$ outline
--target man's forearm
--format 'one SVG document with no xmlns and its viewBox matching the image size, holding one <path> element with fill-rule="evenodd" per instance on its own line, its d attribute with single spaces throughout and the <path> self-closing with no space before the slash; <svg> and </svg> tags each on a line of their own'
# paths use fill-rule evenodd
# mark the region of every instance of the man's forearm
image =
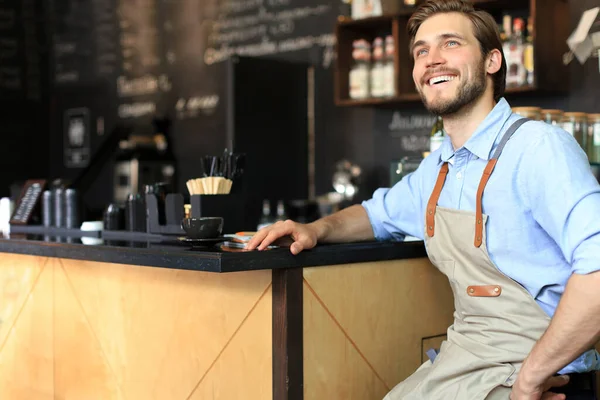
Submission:
<svg viewBox="0 0 600 400">
<path fill-rule="evenodd" d="M 600 338 L 600 271 L 587 275 L 573 274 L 569 280 L 562 298 L 548 329 L 532 350 L 523 365 L 519 378 L 528 381 L 535 381 L 546 378 L 554 374 L 587 350 L 593 347 Z"/>
<path fill-rule="evenodd" d="M 373 230 L 365 208 L 360 205 L 353 205 L 336 213 L 318 220 L 310 224 L 317 230 L 318 242 L 324 243 L 349 242 L 373 240 L 374 236 Z"/>
</svg>

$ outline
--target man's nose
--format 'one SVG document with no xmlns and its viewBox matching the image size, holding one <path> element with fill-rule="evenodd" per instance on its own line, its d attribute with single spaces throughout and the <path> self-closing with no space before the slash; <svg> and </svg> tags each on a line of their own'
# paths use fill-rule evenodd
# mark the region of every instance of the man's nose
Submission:
<svg viewBox="0 0 600 400">
<path fill-rule="evenodd" d="M 437 47 L 434 47 L 430 48 L 427 54 L 426 60 L 426 64 L 428 67 L 443 64 L 446 62 L 445 58 L 444 58 L 442 53 Z"/>
</svg>

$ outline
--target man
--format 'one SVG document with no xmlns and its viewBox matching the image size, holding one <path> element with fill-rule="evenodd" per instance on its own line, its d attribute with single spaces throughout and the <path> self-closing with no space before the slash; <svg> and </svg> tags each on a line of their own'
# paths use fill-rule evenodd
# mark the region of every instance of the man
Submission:
<svg viewBox="0 0 600 400">
<path fill-rule="evenodd" d="M 569 400 L 595 398 L 589 386 L 595 370 L 600 369 L 600 357 L 593 347 L 600 337 L 600 212 L 600 187 L 590 171 L 588 160 L 576 141 L 562 130 L 542 122 L 525 120 L 514 114 L 503 97 L 506 68 L 496 24 L 488 14 L 477 11 L 465 0 L 426 0 L 409 20 L 408 31 L 414 63 L 413 79 L 428 111 L 442 116 L 447 137 L 441 147 L 425 159 L 416 171 L 389 189 L 378 189 L 371 199 L 307 225 L 284 221 L 259 231 L 246 248 L 262 250 L 279 237 L 292 236 L 291 251 L 294 255 L 319 243 L 400 239 L 407 235 L 423 238 L 432 263 L 448 277 L 454 293 L 456 310 L 454 323 L 448 330 L 448 338 L 434 362 L 427 362 L 390 392 L 385 399 L 453 399 L 464 400 L 491 399 L 564 399 L 567 392 Z"/>
</svg>

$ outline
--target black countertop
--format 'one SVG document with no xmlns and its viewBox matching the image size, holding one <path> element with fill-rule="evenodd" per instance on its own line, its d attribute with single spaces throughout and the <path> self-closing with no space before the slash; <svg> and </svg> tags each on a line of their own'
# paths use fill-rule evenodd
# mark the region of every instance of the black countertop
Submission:
<svg viewBox="0 0 600 400">
<path fill-rule="evenodd" d="M 23 236 L 4 238 L 0 235 L 0 252 L 123 264 L 215 272 L 229 272 L 283 268 L 305 267 L 363 262 L 426 257 L 426 252 L 422 241 L 400 243 L 396 242 L 367 242 L 344 244 L 321 245 L 294 256 L 290 253 L 289 248 L 278 248 L 261 251 L 231 251 L 223 250 L 220 245 L 209 247 L 192 248 L 175 240 L 160 243 L 112 241 L 98 240 L 96 244 L 83 244 L 80 238 L 45 238 L 38 236 Z"/>
</svg>

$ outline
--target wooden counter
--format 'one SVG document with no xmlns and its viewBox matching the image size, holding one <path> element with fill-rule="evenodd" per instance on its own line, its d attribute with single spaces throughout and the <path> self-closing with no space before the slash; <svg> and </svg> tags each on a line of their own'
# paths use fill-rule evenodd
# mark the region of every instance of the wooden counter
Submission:
<svg viewBox="0 0 600 400">
<path fill-rule="evenodd" d="M 42 256 L 0 253 L 0 398 L 13 400 L 62 399 L 184 400 L 215 399 L 231 400 L 300 399 L 380 399 L 396 384 L 413 372 L 425 358 L 424 351 L 439 344 L 452 320 L 453 298 L 447 280 L 424 257 L 299 268 L 284 268 L 222 273 L 99 262 Z"/>
</svg>

